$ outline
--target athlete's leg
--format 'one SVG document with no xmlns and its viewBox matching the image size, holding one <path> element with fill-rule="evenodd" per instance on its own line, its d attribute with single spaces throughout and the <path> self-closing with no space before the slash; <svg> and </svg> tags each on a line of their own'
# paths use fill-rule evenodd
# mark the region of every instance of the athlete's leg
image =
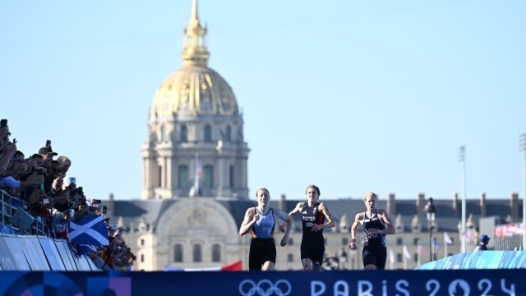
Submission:
<svg viewBox="0 0 526 296">
<path fill-rule="evenodd" d="M 262 266 L 261 269 L 263 271 L 274 271 L 275 269 L 275 263 L 271 261 L 265 261 Z"/>
<path fill-rule="evenodd" d="M 318 245 L 314 245 L 312 249 L 312 257 L 311 255 L 312 260 L 313 270 L 317 271 L 321 271 L 322 269 L 323 260 L 324 256 L 325 250 L 324 242 L 322 240 Z"/>
<path fill-rule="evenodd" d="M 364 269 L 367 270 L 376 270 L 377 268 L 377 259 L 375 255 L 372 251 L 367 248 L 364 248 L 362 254 Z"/>
<path fill-rule="evenodd" d="M 310 258 L 304 258 L 303 260 L 302 258 L 302 263 L 304 270 L 313 270 L 313 266 L 312 261 Z"/>
</svg>

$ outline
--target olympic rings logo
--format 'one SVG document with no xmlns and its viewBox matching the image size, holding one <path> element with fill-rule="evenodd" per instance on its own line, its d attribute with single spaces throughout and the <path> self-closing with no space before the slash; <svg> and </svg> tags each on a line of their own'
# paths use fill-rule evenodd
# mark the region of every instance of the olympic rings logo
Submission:
<svg viewBox="0 0 526 296">
<path fill-rule="evenodd" d="M 256 295 L 263 296 L 269 296 L 273 295 L 278 296 L 286 296 L 291 293 L 292 287 L 289 281 L 283 279 L 279 280 L 274 284 L 269 280 L 264 279 L 259 281 L 257 284 L 251 280 L 247 279 L 242 281 L 239 285 L 239 291 L 241 295 L 246 296 L 252 296 Z"/>
</svg>

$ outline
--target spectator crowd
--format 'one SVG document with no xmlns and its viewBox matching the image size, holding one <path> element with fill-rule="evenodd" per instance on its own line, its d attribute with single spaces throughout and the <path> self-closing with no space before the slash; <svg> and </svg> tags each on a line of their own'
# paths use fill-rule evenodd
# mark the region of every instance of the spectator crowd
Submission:
<svg viewBox="0 0 526 296">
<path fill-rule="evenodd" d="M 37 153 L 31 153 L 27 154 L 17 149 L 17 140 L 11 137 L 7 119 L 2 119 L 0 123 L 0 190 L 23 201 L 21 208 L 46 225 L 49 237 L 67 239 L 68 225 L 70 221 L 78 222 L 88 215 L 103 215 L 108 231 L 109 246 L 93 246 L 87 254 L 98 267 L 104 270 L 130 270 L 133 262 L 136 258 L 124 241 L 121 236 L 123 229 L 117 229 L 110 222 L 110 217 L 105 217 L 108 207 L 101 205 L 101 200 L 87 198 L 82 186 L 78 186 L 75 177 L 67 177 L 68 171 L 72 164 L 70 159 L 53 151 L 50 140 L 46 141 L 44 146 L 39 149 Z M 78 255 L 84 253 L 77 250 Z"/>
</svg>

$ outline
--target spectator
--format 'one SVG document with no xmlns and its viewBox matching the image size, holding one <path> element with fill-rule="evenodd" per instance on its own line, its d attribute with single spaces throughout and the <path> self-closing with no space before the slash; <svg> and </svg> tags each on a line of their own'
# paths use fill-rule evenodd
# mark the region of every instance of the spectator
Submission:
<svg viewBox="0 0 526 296">
<path fill-rule="evenodd" d="M 487 245 L 489 243 L 490 237 L 485 234 L 484 233 L 481 237 L 479 245 L 475 248 L 475 251 L 483 251 L 488 250 Z"/>
</svg>

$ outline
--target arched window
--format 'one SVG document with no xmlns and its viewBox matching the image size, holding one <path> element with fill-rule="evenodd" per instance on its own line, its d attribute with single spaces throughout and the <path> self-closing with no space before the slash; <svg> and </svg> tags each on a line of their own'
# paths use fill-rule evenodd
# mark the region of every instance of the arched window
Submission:
<svg viewBox="0 0 526 296">
<path fill-rule="evenodd" d="M 186 165 L 179 165 L 178 168 L 178 188 L 181 189 L 185 188 L 188 184 L 188 176 L 189 178 L 188 170 L 188 166 Z"/>
<path fill-rule="evenodd" d="M 161 126 L 160 131 L 160 141 L 162 142 L 166 141 L 166 134 L 165 127 L 163 126 Z"/>
<path fill-rule="evenodd" d="M 232 134 L 231 127 L 229 126 L 226 127 L 226 131 L 225 140 L 228 142 L 232 141 L 231 140 L 231 132 Z"/>
<path fill-rule="evenodd" d="M 214 244 L 212 247 L 212 262 L 220 262 L 221 260 L 221 246 L 218 244 Z"/>
<path fill-rule="evenodd" d="M 234 189 L 235 185 L 235 179 L 234 170 L 234 166 L 232 165 L 230 165 L 229 170 L 229 187 L 233 189 Z"/>
<path fill-rule="evenodd" d="M 183 142 L 188 142 L 188 129 L 186 125 L 182 125 L 181 128 L 180 137 L 180 141 Z"/>
<path fill-rule="evenodd" d="M 212 130 L 211 126 L 207 124 L 204 129 L 204 141 L 207 142 L 212 142 Z"/>
<path fill-rule="evenodd" d="M 193 262 L 202 262 L 202 246 L 199 244 L 195 244 L 193 247 Z"/>
<path fill-rule="evenodd" d="M 174 248 L 174 262 L 183 262 L 183 246 L 180 244 L 176 244 Z"/>
<path fill-rule="evenodd" d="M 163 171 L 163 167 L 160 165 L 158 165 L 158 187 L 162 187 L 162 181 Z"/>
<path fill-rule="evenodd" d="M 214 184 L 214 167 L 211 165 L 205 165 L 204 168 L 204 178 L 203 182 L 206 187 L 209 188 L 213 188 Z"/>
</svg>

